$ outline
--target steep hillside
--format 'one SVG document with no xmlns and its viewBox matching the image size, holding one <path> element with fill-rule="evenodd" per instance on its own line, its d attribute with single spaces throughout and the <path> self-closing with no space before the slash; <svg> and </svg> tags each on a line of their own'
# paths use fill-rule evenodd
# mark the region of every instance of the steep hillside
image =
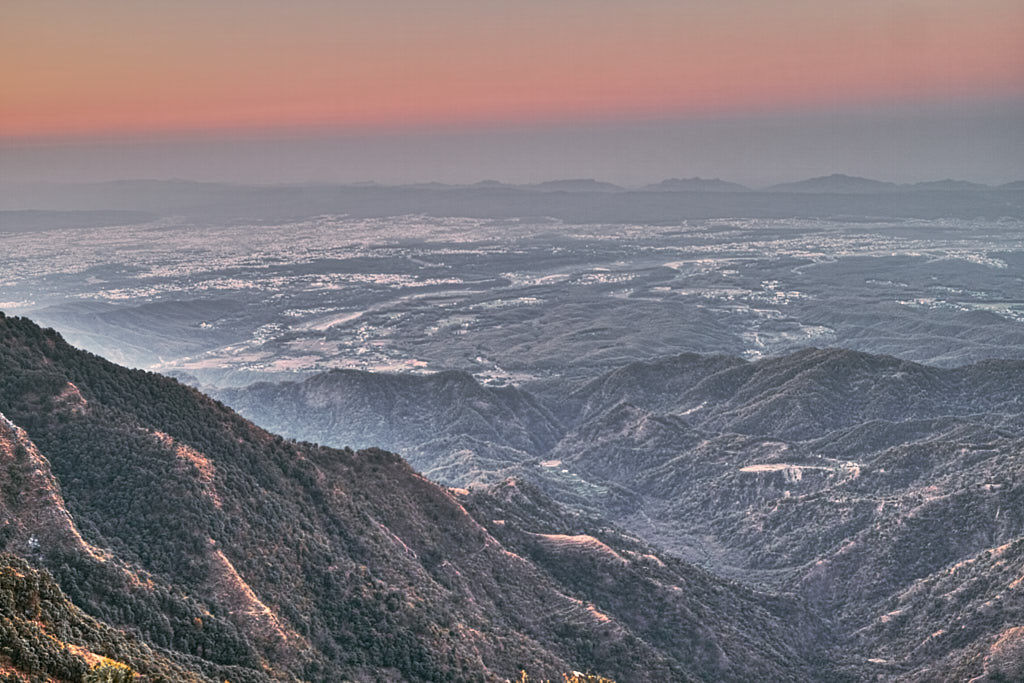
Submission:
<svg viewBox="0 0 1024 683">
<path fill-rule="evenodd" d="M 16 556 L 4 553 L 0 557 L 0 676 L 5 680 L 20 681 L 43 680 L 79 683 L 87 674 L 115 673 L 123 676 L 137 674 L 151 681 L 200 681 L 206 679 L 200 673 L 153 649 L 133 636 L 112 628 L 86 615 L 71 603 L 49 575 Z"/>
<path fill-rule="evenodd" d="M 739 583 L 729 582 L 727 590 L 719 578 L 662 553 L 642 541 L 607 525 L 597 518 L 568 512 L 529 483 L 512 480 L 496 486 L 476 489 L 465 497 L 468 508 L 500 542 L 533 562 L 562 585 L 570 587 L 598 615 L 615 615 L 628 623 L 631 630 L 648 643 L 703 668 L 717 662 L 731 670 L 758 671 L 758 662 L 776 661 L 781 650 L 791 662 L 801 661 L 801 649 L 793 649 L 795 643 L 830 643 L 832 622 L 814 618 L 789 596 L 767 599 Z M 772 674 L 773 681 L 791 677 L 803 679 L 825 671 L 832 680 L 843 680 L 847 674 L 829 661 L 828 647 L 802 655 L 811 659 L 810 667 L 795 665 Z M 768 631 L 753 631 L 767 625 Z"/>
<path fill-rule="evenodd" d="M 506 405 L 502 420 L 546 435 L 560 426 L 564 431 L 551 449 L 504 441 L 499 433 L 462 422 L 462 438 L 487 442 L 494 470 L 461 469 L 454 453 L 409 431 L 408 449 L 422 462 L 449 462 L 451 466 L 432 470 L 432 476 L 487 480 L 511 474 L 581 511 L 595 512 L 715 573 L 798 594 L 820 615 L 830 615 L 856 676 L 944 676 L 953 671 L 982 675 L 988 651 L 1021 622 L 1016 608 L 1020 586 L 1012 576 L 1000 584 L 979 573 L 952 603 L 923 598 L 938 585 L 950 588 L 949 572 L 961 565 L 982 567 L 975 559 L 1024 538 L 1024 364 L 1017 361 L 988 361 L 946 370 L 891 358 L 837 349 L 811 349 L 752 362 L 735 357 L 688 354 L 624 366 L 578 388 L 568 387 L 552 404 L 558 419 L 541 421 L 520 407 L 536 405 L 526 397 Z M 266 385 L 243 407 L 254 420 L 285 419 L 293 435 L 311 430 L 330 441 L 329 420 L 341 421 L 345 412 L 320 409 L 314 401 L 304 401 L 302 414 L 287 412 L 291 389 Z M 491 532 L 539 563 L 568 548 L 595 550 L 598 546 L 582 538 L 554 540 Z M 452 408 L 422 394 L 392 413 L 397 435 L 405 423 L 434 424 Z M 907 604 L 904 629 L 880 628 Z M 330 388 L 321 383 L 320 405 L 330 404 Z M 457 405 L 469 395 L 464 393 L 448 398 Z M 584 537 L 580 531 L 544 534 Z M 367 384 L 391 379 L 363 376 Z M 515 454 L 501 460 L 501 445 Z M 382 403 L 369 398 L 368 412 Z"/>
<path fill-rule="evenodd" d="M 556 677 L 563 671 L 591 669 L 624 681 L 657 679 L 796 680 L 816 677 L 823 648 L 805 635 L 824 632 L 792 598 L 766 596 L 614 540 L 540 519 L 517 521 L 516 536 L 502 539 L 490 507 L 471 514 L 456 495 L 415 474 L 400 457 L 375 449 L 356 452 L 287 441 L 261 430 L 218 403 L 169 378 L 117 366 L 67 346 L 56 334 L 18 318 L 0 318 L 0 395 L 4 522 L 0 547 L 49 569 L 72 601 L 90 615 L 133 634 L 149 647 L 165 649 L 174 664 L 219 680 L 474 680 L 507 678 L 524 668 L 536 676 Z M 652 623 L 652 603 L 621 599 L 638 591 L 636 580 L 662 564 L 649 586 L 672 609 Z M 617 558 L 606 571 L 601 557 Z"/>
</svg>

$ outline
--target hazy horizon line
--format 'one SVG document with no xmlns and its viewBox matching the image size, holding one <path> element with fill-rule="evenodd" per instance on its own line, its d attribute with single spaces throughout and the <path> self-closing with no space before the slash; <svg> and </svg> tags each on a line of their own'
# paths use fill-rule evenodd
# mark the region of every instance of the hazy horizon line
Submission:
<svg viewBox="0 0 1024 683">
<path fill-rule="evenodd" d="M 375 187 L 396 189 L 434 186 L 470 189 L 475 187 L 502 186 L 510 188 L 534 188 L 548 184 L 577 182 L 608 186 L 627 191 L 651 187 L 664 182 L 720 182 L 751 191 L 771 189 L 775 187 L 832 178 L 874 182 L 900 188 L 942 183 L 966 183 L 994 189 L 1024 181 L 1024 177 L 1010 177 L 1003 181 L 981 181 L 965 177 L 937 176 L 915 181 L 897 181 L 882 177 L 858 175 L 841 170 L 821 175 L 795 177 L 768 184 L 751 184 L 739 182 L 728 177 L 683 174 L 656 178 L 649 181 L 636 183 L 620 183 L 594 176 L 550 177 L 539 180 L 520 181 L 490 177 L 461 181 L 443 181 L 427 178 L 416 180 L 390 182 L 373 179 L 351 180 L 312 179 L 297 181 L 278 181 L 258 182 L 223 180 L 205 180 L 200 178 L 177 176 L 130 176 L 98 180 L 47 181 L 0 181 L 0 186 L 9 187 L 50 186 L 48 187 L 112 185 L 134 183 L 168 183 L 261 188 L 293 188 L 321 186 L 354 188 Z"/>
</svg>

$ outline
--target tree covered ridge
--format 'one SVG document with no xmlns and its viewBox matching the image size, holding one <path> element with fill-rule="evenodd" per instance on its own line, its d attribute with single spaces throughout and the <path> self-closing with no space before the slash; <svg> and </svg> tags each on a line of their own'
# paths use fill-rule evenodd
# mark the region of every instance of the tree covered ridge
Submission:
<svg viewBox="0 0 1024 683">
<path fill-rule="evenodd" d="M 7 680 L 53 680 L 74 682 L 110 679 L 101 677 L 108 671 L 137 673 L 147 681 L 200 681 L 202 677 L 173 661 L 130 634 L 110 627 L 86 615 L 69 601 L 48 572 L 36 569 L 24 560 L 7 553 L 0 553 L 0 670 Z"/>
</svg>

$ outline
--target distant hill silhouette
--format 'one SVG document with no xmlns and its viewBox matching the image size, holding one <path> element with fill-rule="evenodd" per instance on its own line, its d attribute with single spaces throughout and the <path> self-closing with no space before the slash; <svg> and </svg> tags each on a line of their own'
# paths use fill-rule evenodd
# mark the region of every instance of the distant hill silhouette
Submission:
<svg viewBox="0 0 1024 683">
<path fill-rule="evenodd" d="M 545 191 L 586 192 L 613 192 L 622 191 L 623 188 L 617 185 L 592 179 L 566 179 L 564 180 L 557 180 L 547 181 L 535 184 L 522 186 L 523 188 Z"/>
<path fill-rule="evenodd" d="M 851 194 L 866 194 L 892 192 L 898 189 L 897 184 L 837 173 L 827 176 L 817 177 L 800 181 L 773 185 L 766 189 L 770 192 L 792 193 Z"/>
<path fill-rule="evenodd" d="M 647 185 L 640 189 L 647 191 L 680 192 L 745 192 L 751 189 L 739 184 L 717 179 L 707 179 L 694 177 L 686 179 L 673 178 L 664 180 L 658 183 Z"/>
<path fill-rule="evenodd" d="M 919 190 L 956 192 L 969 191 L 983 191 L 992 189 L 990 186 L 961 180 L 945 179 L 935 181 L 921 182 L 906 186 L 912 189 Z"/>
</svg>

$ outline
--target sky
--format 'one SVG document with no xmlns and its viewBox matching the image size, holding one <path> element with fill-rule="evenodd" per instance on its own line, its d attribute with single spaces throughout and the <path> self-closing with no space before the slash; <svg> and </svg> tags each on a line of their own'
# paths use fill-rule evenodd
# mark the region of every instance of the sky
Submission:
<svg viewBox="0 0 1024 683">
<path fill-rule="evenodd" d="M 1018 0 L 864 0 L 857 2 L 810 0 L 380 0 L 371 3 L 340 0 L 3 0 L 0 14 L 0 180 L 17 181 L 165 177 L 262 182 L 379 180 L 383 182 L 500 180 L 531 181 L 569 176 L 637 183 L 675 176 L 721 176 L 749 183 L 773 182 L 834 170 L 905 181 L 958 177 L 992 183 L 1024 178 L 1024 4 Z"/>
</svg>

